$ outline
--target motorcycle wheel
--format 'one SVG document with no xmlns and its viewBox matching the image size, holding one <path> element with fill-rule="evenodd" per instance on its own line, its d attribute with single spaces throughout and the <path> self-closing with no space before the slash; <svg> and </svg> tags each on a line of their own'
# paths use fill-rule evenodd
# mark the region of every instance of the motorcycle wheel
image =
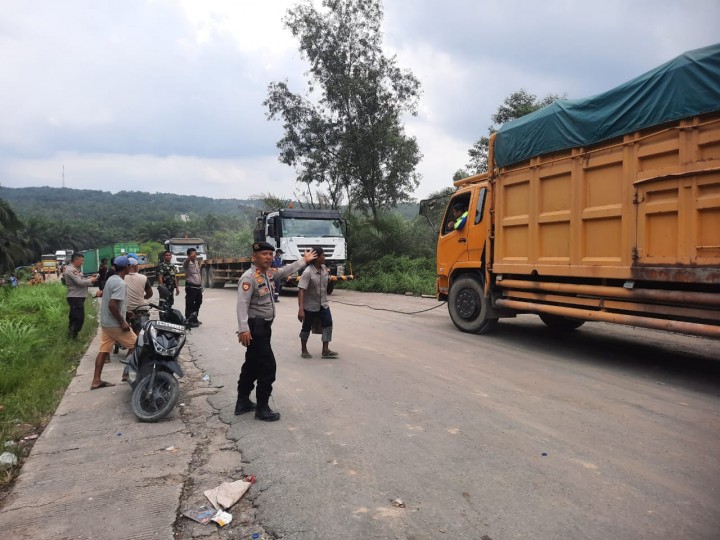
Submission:
<svg viewBox="0 0 720 540">
<path fill-rule="evenodd" d="M 118 354 L 118 353 L 120 349 L 120 344 L 116 342 L 115 341 L 113 348 L 113 354 Z"/>
<path fill-rule="evenodd" d="M 134 414 L 143 422 L 155 422 L 165 417 L 175 406 L 178 400 L 180 392 L 178 381 L 172 374 L 162 371 L 155 372 L 154 385 L 150 388 L 152 373 L 148 374 L 136 385 L 132 395 L 131 406 Z"/>
</svg>

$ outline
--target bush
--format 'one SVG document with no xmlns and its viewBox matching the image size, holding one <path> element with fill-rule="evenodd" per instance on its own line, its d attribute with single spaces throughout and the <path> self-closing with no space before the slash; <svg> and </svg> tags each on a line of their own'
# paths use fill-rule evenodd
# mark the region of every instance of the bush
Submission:
<svg viewBox="0 0 720 540">
<path fill-rule="evenodd" d="M 405 256 L 386 255 L 379 259 L 356 266 L 353 271 L 357 277 L 355 281 L 342 283 L 342 287 L 360 291 L 402 294 L 409 292 L 418 295 L 435 293 L 436 273 L 436 265 L 434 259 L 424 258 L 412 258 Z"/>
</svg>

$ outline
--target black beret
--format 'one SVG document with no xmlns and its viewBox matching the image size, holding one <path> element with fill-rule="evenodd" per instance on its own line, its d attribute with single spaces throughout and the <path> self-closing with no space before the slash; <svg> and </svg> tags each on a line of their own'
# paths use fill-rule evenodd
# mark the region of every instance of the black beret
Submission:
<svg viewBox="0 0 720 540">
<path fill-rule="evenodd" d="M 275 251 L 275 247 L 270 244 L 266 242 L 255 242 L 252 246 L 253 252 L 268 251 Z"/>
</svg>

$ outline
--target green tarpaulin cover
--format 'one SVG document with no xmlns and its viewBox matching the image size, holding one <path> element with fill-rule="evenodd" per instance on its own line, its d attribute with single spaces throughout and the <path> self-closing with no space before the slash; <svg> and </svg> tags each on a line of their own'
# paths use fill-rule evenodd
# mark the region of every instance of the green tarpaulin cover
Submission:
<svg viewBox="0 0 720 540">
<path fill-rule="evenodd" d="M 589 98 L 574 100 L 559 100 L 531 114 L 507 123 L 498 131 L 495 146 L 495 164 L 500 167 L 511 165 L 539 155 L 575 147 L 583 147 L 649 127 L 709 112 L 720 111 L 720 43 L 686 53 L 632 80 L 606 92 Z"/>
</svg>

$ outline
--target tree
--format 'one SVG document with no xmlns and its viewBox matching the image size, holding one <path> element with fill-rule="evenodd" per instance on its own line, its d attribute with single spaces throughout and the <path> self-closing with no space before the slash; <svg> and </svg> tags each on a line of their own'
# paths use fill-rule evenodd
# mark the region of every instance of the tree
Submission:
<svg viewBox="0 0 720 540">
<path fill-rule="evenodd" d="M 21 263 L 30 253 L 20 235 L 22 224 L 9 204 L 4 200 L 0 198 L 0 271 L 14 270 L 15 266 Z"/>
<path fill-rule="evenodd" d="M 565 97 L 551 94 L 540 100 L 533 94 L 529 93 L 522 88 L 508 96 L 491 117 L 493 124 L 487 128 L 490 136 L 497 130 L 495 125 L 501 125 L 509 121 L 522 117 Z M 471 161 L 465 166 L 476 174 L 488 171 L 488 162 L 489 136 L 483 136 L 467 151 Z"/>
<path fill-rule="evenodd" d="M 421 83 L 409 72 L 399 69 L 395 57 L 389 58 L 383 54 L 381 26 L 383 15 L 381 0 L 322 0 L 322 13 L 308 0 L 287 11 L 285 25 L 299 41 L 300 52 L 310 65 L 307 95 L 303 96 L 292 93 L 285 82 L 270 83 L 266 102 L 268 120 L 283 119 L 285 135 L 278 143 L 280 161 L 295 167 L 298 181 L 307 185 L 308 192 L 312 185 L 323 187 L 333 207 L 338 207 L 346 195 L 350 204 L 377 218 L 379 210 L 408 200 L 420 181 L 414 169 L 421 158 L 416 139 L 405 134 L 401 118 L 404 113 L 416 115 Z"/>
</svg>

